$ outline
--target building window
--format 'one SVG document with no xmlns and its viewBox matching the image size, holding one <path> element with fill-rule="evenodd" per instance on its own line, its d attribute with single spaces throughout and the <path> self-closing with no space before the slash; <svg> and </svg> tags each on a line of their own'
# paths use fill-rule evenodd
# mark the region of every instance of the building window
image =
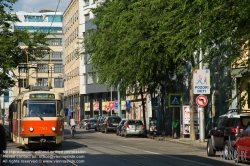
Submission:
<svg viewBox="0 0 250 166">
<path fill-rule="evenodd" d="M 42 73 L 48 72 L 48 64 L 37 64 L 37 72 Z"/>
<path fill-rule="evenodd" d="M 20 73 L 27 73 L 27 64 L 20 64 L 18 67 Z"/>
<path fill-rule="evenodd" d="M 48 78 L 38 78 L 37 81 L 37 86 L 48 86 Z"/>
<path fill-rule="evenodd" d="M 54 87 L 61 87 L 59 88 L 64 87 L 64 82 L 63 78 L 54 78 Z"/>
<path fill-rule="evenodd" d="M 63 65 L 61 64 L 54 64 L 54 71 L 55 73 L 59 73 L 63 72 Z"/>
<path fill-rule="evenodd" d="M 53 52 L 52 55 L 52 59 L 61 59 L 62 57 L 62 52 Z"/>
<path fill-rule="evenodd" d="M 18 87 L 21 88 L 25 88 L 26 86 L 26 79 L 18 79 Z"/>
<path fill-rule="evenodd" d="M 90 20 L 90 16 L 91 15 L 88 14 L 84 15 L 85 19 L 85 21 L 86 21 Z"/>
<path fill-rule="evenodd" d="M 47 45 L 58 46 L 62 46 L 62 39 L 60 38 L 54 38 L 52 39 L 51 39 L 45 43 L 49 44 Z"/>
<path fill-rule="evenodd" d="M 91 76 L 92 73 L 88 73 L 87 78 L 87 84 L 93 84 L 92 74 Z"/>
</svg>

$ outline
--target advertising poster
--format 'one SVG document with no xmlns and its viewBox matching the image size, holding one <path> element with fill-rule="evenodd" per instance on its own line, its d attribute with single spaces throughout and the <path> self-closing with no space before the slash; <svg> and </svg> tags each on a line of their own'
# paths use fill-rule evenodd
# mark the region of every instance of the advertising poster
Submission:
<svg viewBox="0 0 250 166">
<path fill-rule="evenodd" d="M 85 109 L 83 110 L 88 111 L 90 111 L 90 103 L 88 102 L 89 103 L 84 103 L 84 107 Z"/>
<path fill-rule="evenodd" d="M 93 102 L 93 110 L 95 111 L 99 111 L 99 101 L 95 101 L 97 102 Z"/>
<path fill-rule="evenodd" d="M 190 134 L 190 106 L 188 105 L 184 105 L 182 108 L 183 114 L 182 112 L 183 118 L 183 134 Z M 194 115 L 194 126 L 196 134 L 200 133 L 199 132 L 199 115 L 198 108 L 199 107 L 195 106 Z"/>
</svg>

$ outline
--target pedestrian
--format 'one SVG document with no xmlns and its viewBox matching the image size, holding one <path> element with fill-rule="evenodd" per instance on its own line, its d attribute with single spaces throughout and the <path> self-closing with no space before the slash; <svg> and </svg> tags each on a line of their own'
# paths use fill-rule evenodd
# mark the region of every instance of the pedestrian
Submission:
<svg viewBox="0 0 250 166">
<path fill-rule="evenodd" d="M 75 128 L 76 124 L 75 119 L 72 117 L 70 117 L 70 121 L 71 131 L 71 136 L 73 136 L 73 132 L 75 132 Z"/>
</svg>

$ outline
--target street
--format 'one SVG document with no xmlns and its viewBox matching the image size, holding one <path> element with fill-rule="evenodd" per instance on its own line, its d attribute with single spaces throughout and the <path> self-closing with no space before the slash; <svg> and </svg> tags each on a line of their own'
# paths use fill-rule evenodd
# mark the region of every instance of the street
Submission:
<svg viewBox="0 0 250 166">
<path fill-rule="evenodd" d="M 168 141 L 158 141 L 146 138 L 132 137 L 128 137 L 126 138 L 118 136 L 114 133 L 111 132 L 106 134 L 92 130 L 79 129 L 77 126 L 77 131 L 74 138 L 70 138 L 69 126 L 65 126 L 65 138 L 62 147 L 54 149 L 39 149 L 33 152 L 22 148 L 8 141 L 8 146 L 6 152 L 7 157 L 5 161 L 4 165 L 27 165 L 27 163 L 32 163 L 32 165 L 61 165 L 59 164 L 68 165 L 79 165 L 94 166 L 98 165 L 107 166 L 113 165 L 126 166 L 134 165 L 141 166 L 178 166 L 182 165 L 189 166 L 197 165 L 206 166 L 218 165 L 222 166 L 235 165 L 234 161 L 225 160 L 220 158 L 220 153 L 218 153 L 216 157 L 207 157 L 206 150 L 204 147 L 196 147 Z M 249 165 L 249 161 L 245 163 L 239 165 Z"/>
</svg>

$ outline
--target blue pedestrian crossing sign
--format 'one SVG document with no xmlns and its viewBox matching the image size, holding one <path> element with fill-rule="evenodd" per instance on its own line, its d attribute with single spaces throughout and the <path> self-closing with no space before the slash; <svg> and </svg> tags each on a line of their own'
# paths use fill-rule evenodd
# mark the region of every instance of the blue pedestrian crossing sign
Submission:
<svg viewBox="0 0 250 166">
<path fill-rule="evenodd" d="M 168 107 L 181 107 L 182 98 L 182 94 L 173 93 L 169 93 L 168 98 Z"/>
<path fill-rule="evenodd" d="M 114 109 L 118 109 L 118 102 L 115 102 L 114 107 Z"/>
</svg>

